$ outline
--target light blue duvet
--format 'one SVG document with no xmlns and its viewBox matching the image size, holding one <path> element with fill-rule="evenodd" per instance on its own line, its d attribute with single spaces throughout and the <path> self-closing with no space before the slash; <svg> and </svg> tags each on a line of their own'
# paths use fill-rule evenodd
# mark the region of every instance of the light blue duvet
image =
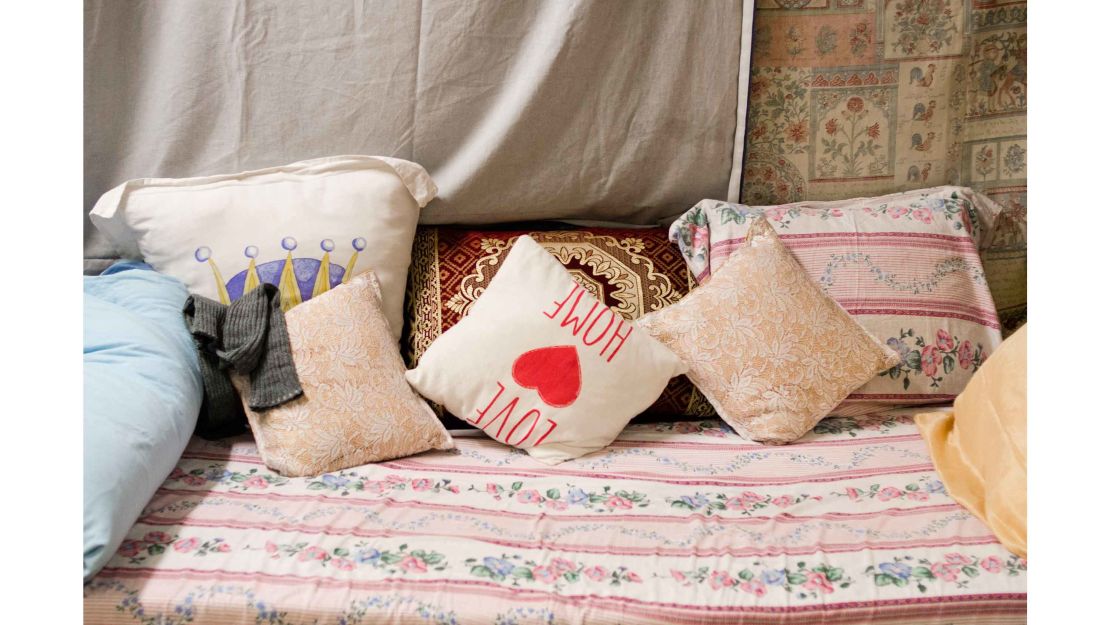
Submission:
<svg viewBox="0 0 1110 625">
<path fill-rule="evenodd" d="M 147 503 L 175 465 L 195 428 L 202 397 L 202 383 L 194 346 L 184 324 L 182 310 L 187 294 L 181 281 L 154 272 L 149 266 L 131 260 L 114 264 L 100 276 L 84 278 L 84 578 L 89 579 L 109 560 Z"/>
</svg>

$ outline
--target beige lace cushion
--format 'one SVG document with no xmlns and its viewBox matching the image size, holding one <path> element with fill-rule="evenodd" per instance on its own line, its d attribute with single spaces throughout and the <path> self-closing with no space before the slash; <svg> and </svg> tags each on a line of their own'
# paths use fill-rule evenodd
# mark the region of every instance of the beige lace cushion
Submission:
<svg viewBox="0 0 1110 625">
<path fill-rule="evenodd" d="M 672 306 L 642 317 L 637 324 L 684 359 L 689 367 L 688 376 L 731 427 L 755 441 L 779 444 L 799 439 L 855 389 L 900 361 L 896 354 L 869 335 L 852 317 L 813 283 L 764 218 L 759 218 L 751 227 L 746 246 L 737 249 L 709 281 Z"/>
<path fill-rule="evenodd" d="M 411 455 L 432 449 L 452 449 L 453 441 L 431 409 L 408 385 L 398 344 L 383 313 L 379 286 L 373 272 L 367 272 L 286 312 L 286 318 L 293 357 L 304 396 L 271 410 L 256 413 L 243 404 L 262 459 L 268 467 L 286 476 L 316 475 L 363 464 Z M 249 378 L 234 374 L 233 382 L 243 398 L 249 396 Z"/>
</svg>

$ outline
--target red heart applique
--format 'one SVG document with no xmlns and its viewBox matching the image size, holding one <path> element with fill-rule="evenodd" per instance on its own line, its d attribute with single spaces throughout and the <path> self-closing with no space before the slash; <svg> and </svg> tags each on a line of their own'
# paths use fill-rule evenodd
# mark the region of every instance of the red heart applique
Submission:
<svg viewBox="0 0 1110 625">
<path fill-rule="evenodd" d="M 581 387 L 581 372 L 576 347 L 571 345 L 538 348 L 524 353 L 515 360 L 512 369 L 513 379 L 522 387 L 536 390 L 541 400 L 553 407 L 566 407 L 573 403 L 578 397 Z"/>
</svg>

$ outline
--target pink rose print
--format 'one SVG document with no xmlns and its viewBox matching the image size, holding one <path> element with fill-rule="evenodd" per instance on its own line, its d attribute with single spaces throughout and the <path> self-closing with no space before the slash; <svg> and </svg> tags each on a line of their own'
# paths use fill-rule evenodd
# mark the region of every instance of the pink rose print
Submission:
<svg viewBox="0 0 1110 625">
<path fill-rule="evenodd" d="M 937 563 L 932 565 L 931 570 L 934 575 L 938 578 L 948 582 L 956 581 L 960 570 L 960 566 L 952 563 Z"/>
<path fill-rule="evenodd" d="M 543 498 L 537 490 L 531 489 L 529 490 L 520 491 L 517 497 L 522 503 L 542 503 Z"/>
<path fill-rule="evenodd" d="M 602 581 L 607 575 L 607 571 L 602 567 L 598 566 L 594 566 L 584 570 L 583 573 L 586 577 L 593 581 L 598 582 Z"/>
<path fill-rule="evenodd" d="M 176 467 L 170 472 L 169 479 L 173 480 L 177 480 L 182 479 L 187 474 L 178 467 Z"/>
<path fill-rule="evenodd" d="M 921 352 L 921 360 L 922 372 L 929 377 L 935 377 L 939 366 L 941 362 L 941 358 L 940 353 L 934 345 L 926 345 Z"/>
<path fill-rule="evenodd" d="M 204 485 L 206 481 L 204 477 L 192 475 L 185 475 L 182 479 L 187 485 L 196 486 Z"/>
<path fill-rule="evenodd" d="M 532 576 L 537 580 L 549 584 L 555 583 L 559 576 L 548 566 L 537 566 L 532 569 Z"/>
<path fill-rule="evenodd" d="M 257 475 L 248 479 L 243 483 L 246 488 L 253 488 L 264 489 L 268 487 L 268 482 L 262 477 Z"/>
<path fill-rule="evenodd" d="M 832 593 L 834 589 L 827 579 L 824 573 L 816 572 L 809 572 L 807 575 L 807 580 L 803 585 L 803 587 L 814 591 L 818 591 L 824 594 Z"/>
<path fill-rule="evenodd" d="M 695 433 L 699 430 L 699 426 L 695 423 L 687 422 L 680 422 L 675 425 L 675 431 L 684 434 Z"/>
<path fill-rule="evenodd" d="M 568 508 L 568 504 L 562 500 L 548 499 L 545 504 L 547 508 L 555 510 L 565 510 Z"/>
<path fill-rule="evenodd" d="M 156 531 L 154 532 L 149 532 L 144 536 L 143 540 L 152 543 L 167 544 L 173 541 L 172 537 L 164 532 Z"/>
<path fill-rule="evenodd" d="M 979 561 L 979 564 L 981 568 L 991 573 L 997 573 L 1001 571 L 1003 564 L 1000 558 L 996 556 L 990 556 Z"/>
<path fill-rule="evenodd" d="M 616 495 L 611 495 L 606 502 L 606 505 L 614 509 L 628 509 L 632 508 L 632 502 L 626 498 Z"/>
<path fill-rule="evenodd" d="M 955 346 L 955 341 L 948 332 L 943 329 L 938 329 L 936 336 L 936 345 L 943 351 L 951 351 Z"/>
<path fill-rule="evenodd" d="M 888 215 L 893 218 L 897 219 L 909 213 L 910 211 L 908 208 L 899 206 L 900 207 L 894 207 L 888 210 Z"/>
<path fill-rule="evenodd" d="M 323 560 L 327 558 L 327 552 L 321 548 L 316 546 L 312 546 L 303 550 L 298 556 L 298 561 Z"/>
<path fill-rule="evenodd" d="M 736 510 L 741 509 L 745 509 L 747 507 L 741 498 L 737 497 L 732 497 L 725 501 L 725 505 L 727 509 Z"/>
<path fill-rule="evenodd" d="M 400 563 L 400 568 L 406 572 L 414 572 L 423 573 L 427 571 L 427 567 L 423 560 L 421 560 L 413 556 L 406 556 Z"/>
<path fill-rule="evenodd" d="M 226 553 L 230 551 L 230 547 L 231 546 L 226 543 L 220 543 L 216 550 L 222 553 Z"/>
<path fill-rule="evenodd" d="M 853 501 L 858 501 L 863 491 L 859 489 L 850 487 L 846 489 L 847 496 Z"/>
<path fill-rule="evenodd" d="M 740 584 L 739 587 L 746 592 L 756 595 L 758 597 L 763 597 L 766 593 L 766 586 L 760 580 L 751 580 Z"/>
<path fill-rule="evenodd" d="M 334 568 L 345 571 L 350 571 L 354 569 L 355 565 L 354 561 L 347 558 L 337 557 L 330 560 L 330 565 Z"/>
<path fill-rule="evenodd" d="M 723 571 L 715 570 L 710 576 L 709 580 L 711 588 L 715 590 L 735 585 L 735 581 L 727 572 Z"/>
<path fill-rule="evenodd" d="M 278 546 L 274 543 L 268 540 L 265 545 L 265 550 L 266 552 L 274 555 L 274 557 L 278 557 L 276 555 L 278 551 Z"/>
<path fill-rule="evenodd" d="M 574 570 L 576 568 L 574 563 L 563 558 L 554 558 L 548 566 L 558 575 Z"/>
<path fill-rule="evenodd" d="M 385 482 L 391 485 L 396 485 L 403 484 L 408 480 L 396 474 L 386 475 Z"/>
<path fill-rule="evenodd" d="M 792 503 L 792 499 L 788 496 L 784 495 L 773 499 L 772 502 L 775 506 L 782 508 L 789 507 Z"/>
<path fill-rule="evenodd" d="M 455 485 L 451 485 L 446 489 L 450 492 L 454 494 L 459 494 L 460 490 L 459 486 Z"/>
<path fill-rule="evenodd" d="M 136 556 L 142 549 L 142 543 L 139 541 L 129 539 L 124 541 L 119 548 L 118 552 L 121 556 L 130 558 Z"/>
<path fill-rule="evenodd" d="M 197 547 L 201 543 L 195 536 L 190 538 L 178 540 L 174 545 L 175 550 L 182 553 L 188 553 Z"/>
<path fill-rule="evenodd" d="M 901 497 L 903 493 L 902 491 L 894 487 L 889 486 L 880 490 L 878 497 L 881 501 L 889 501 Z"/>
<path fill-rule="evenodd" d="M 539 494 L 539 491 L 533 490 L 529 490 L 527 491 L 521 491 L 521 494 L 516 495 L 517 500 L 521 501 L 521 503 L 530 504 L 535 504 L 542 503 L 544 499 L 543 495 Z"/>
<path fill-rule="evenodd" d="M 952 564 L 961 565 L 966 565 L 972 562 L 971 558 L 958 553 L 950 553 L 945 555 L 945 561 Z"/>
<path fill-rule="evenodd" d="M 677 570 L 672 569 L 671 572 L 672 577 L 677 581 L 684 584 L 684 585 L 688 585 L 687 579 L 685 574 Z"/>
<path fill-rule="evenodd" d="M 639 575 L 633 572 L 629 571 L 626 575 L 627 580 L 633 583 L 638 583 L 643 582 Z"/>
<path fill-rule="evenodd" d="M 966 369 L 970 367 L 972 363 L 973 351 L 971 344 L 969 340 L 964 340 L 960 345 L 957 353 L 959 362 L 961 368 Z"/>
<path fill-rule="evenodd" d="M 781 221 L 784 216 L 788 214 L 788 210 L 783 208 L 777 207 L 772 207 L 774 208 L 769 208 L 764 211 L 764 215 L 769 219 L 775 221 Z"/>
<path fill-rule="evenodd" d="M 918 490 L 920 491 L 906 491 L 905 495 L 907 499 L 915 501 L 927 501 L 929 497 L 928 493 Z"/>
<path fill-rule="evenodd" d="M 926 208 L 918 208 L 913 211 L 913 217 L 926 224 L 930 224 L 932 221 L 932 215 L 930 211 Z"/>
<path fill-rule="evenodd" d="M 432 484 L 431 480 L 426 478 L 412 480 L 411 484 L 414 491 L 425 491 L 431 489 Z"/>
<path fill-rule="evenodd" d="M 709 236 L 706 228 L 696 226 L 692 226 L 692 241 L 693 249 L 701 249 L 707 246 Z"/>
<path fill-rule="evenodd" d="M 751 491 L 746 491 L 740 495 L 742 499 L 745 503 L 757 503 L 763 501 L 763 497 L 756 493 Z"/>
<path fill-rule="evenodd" d="M 830 216 L 837 217 L 841 217 L 843 216 L 843 212 L 838 208 L 832 208 L 829 212 Z"/>
</svg>

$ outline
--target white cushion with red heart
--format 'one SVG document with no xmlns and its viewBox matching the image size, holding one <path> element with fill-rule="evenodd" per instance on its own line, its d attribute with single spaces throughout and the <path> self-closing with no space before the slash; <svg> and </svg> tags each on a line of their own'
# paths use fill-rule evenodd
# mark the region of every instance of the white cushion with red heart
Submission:
<svg viewBox="0 0 1110 625">
<path fill-rule="evenodd" d="M 632 324 L 580 286 L 554 257 L 528 236 L 521 236 L 507 255 L 503 265 L 463 319 L 433 342 L 416 367 L 405 375 L 415 389 L 501 442 L 524 449 L 539 461 L 552 464 L 587 454 L 607 446 L 633 417 L 654 403 L 672 377 L 686 372 L 686 365 L 668 348 Z"/>
</svg>

